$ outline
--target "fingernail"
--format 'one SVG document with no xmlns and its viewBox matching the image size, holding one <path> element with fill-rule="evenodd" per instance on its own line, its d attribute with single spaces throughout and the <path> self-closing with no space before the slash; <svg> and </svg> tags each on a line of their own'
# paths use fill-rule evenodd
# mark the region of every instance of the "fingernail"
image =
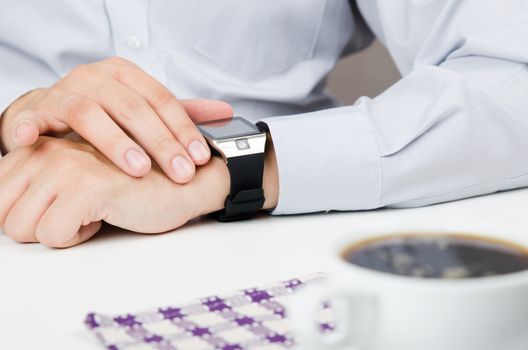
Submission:
<svg viewBox="0 0 528 350">
<path fill-rule="evenodd" d="M 194 140 L 189 144 L 188 149 L 189 152 L 194 161 L 201 161 L 206 159 L 209 158 L 210 154 L 209 148 L 204 145 L 203 143 L 198 140 Z"/>
<path fill-rule="evenodd" d="M 192 176 L 193 172 L 193 167 L 189 161 L 185 158 L 181 156 L 177 156 L 172 162 L 172 166 L 177 178 L 182 179 L 188 178 L 188 177 Z"/>
<path fill-rule="evenodd" d="M 29 130 L 30 132 L 31 126 L 28 124 L 24 123 L 20 125 L 19 125 L 16 130 L 16 136 L 19 137 L 28 132 Z"/>
<path fill-rule="evenodd" d="M 135 149 L 132 149 L 127 152 L 125 156 L 127 164 L 133 169 L 136 170 L 141 170 L 148 165 L 149 161 L 147 156 L 141 152 Z"/>
</svg>

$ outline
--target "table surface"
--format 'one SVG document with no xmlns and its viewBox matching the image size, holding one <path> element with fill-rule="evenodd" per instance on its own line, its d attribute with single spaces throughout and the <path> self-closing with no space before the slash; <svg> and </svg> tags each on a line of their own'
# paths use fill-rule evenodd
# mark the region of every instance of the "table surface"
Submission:
<svg viewBox="0 0 528 350">
<path fill-rule="evenodd" d="M 448 228 L 466 230 L 488 227 L 522 235 L 524 229 L 528 239 L 528 190 L 518 190 L 422 208 L 383 210 L 364 212 L 303 215 L 284 217 L 263 217 L 252 221 L 222 224 L 206 219 L 196 221 L 174 232 L 150 236 L 109 229 L 104 230 L 95 238 L 81 246 L 64 250 L 50 249 L 37 244 L 16 244 L 0 231 L 0 348 L 12 350 L 24 349 L 97 349 L 102 348 L 95 337 L 85 329 L 83 322 L 85 315 L 91 311 L 113 314 L 131 312 L 184 302 L 200 297 L 255 286 L 321 271 L 329 256 L 328 251 L 335 241 L 345 235 L 352 237 L 378 227 L 395 231 L 419 223 L 432 228 Z"/>
</svg>

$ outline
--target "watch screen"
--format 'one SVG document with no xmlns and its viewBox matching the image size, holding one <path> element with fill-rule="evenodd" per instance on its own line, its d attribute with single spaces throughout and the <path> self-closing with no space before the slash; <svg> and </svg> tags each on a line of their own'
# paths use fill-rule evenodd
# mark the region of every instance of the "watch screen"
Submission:
<svg viewBox="0 0 528 350">
<path fill-rule="evenodd" d="M 197 125 L 201 132 L 211 139 L 221 139 L 234 138 L 240 136 L 245 136 L 257 134 L 262 132 L 258 128 L 244 119 L 239 117 L 233 117 L 235 118 L 203 123 Z"/>
</svg>

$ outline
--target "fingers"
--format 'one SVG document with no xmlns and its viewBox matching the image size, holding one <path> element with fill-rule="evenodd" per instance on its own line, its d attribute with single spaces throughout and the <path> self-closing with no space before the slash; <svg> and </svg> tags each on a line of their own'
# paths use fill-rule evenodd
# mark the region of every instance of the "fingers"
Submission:
<svg viewBox="0 0 528 350">
<path fill-rule="evenodd" d="M 10 210 L 5 221 L 4 227 L 6 234 L 16 241 L 21 243 L 36 242 L 36 228 L 42 216 L 55 199 L 55 194 L 52 187 L 48 184 L 36 185 L 38 184 L 32 184 L 17 201 Z"/>
<path fill-rule="evenodd" d="M 151 169 L 151 164 L 150 159 L 140 146 L 135 143 L 108 115 L 105 111 L 98 103 L 78 95 L 72 96 L 65 96 L 62 109 L 64 114 L 64 118 L 71 127 L 84 138 L 103 153 L 108 158 L 121 169 L 130 175 L 138 177 L 145 175 Z"/>
<path fill-rule="evenodd" d="M 187 100 L 178 100 L 192 120 L 196 123 L 222 119 L 228 119 L 233 117 L 233 109 L 231 105 L 225 102 L 217 100 L 195 99 L 191 99 Z"/>
<path fill-rule="evenodd" d="M 79 244 L 87 240 L 97 233 L 101 227 L 101 221 L 90 222 L 89 213 L 89 204 L 83 200 L 73 200 L 66 195 L 58 197 L 49 207 L 42 217 L 35 230 L 38 241 L 50 247 L 59 248 L 64 248 Z"/>
<path fill-rule="evenodd" d="M 30 183 L 26 176 L 13 172 L 7 175 L 2 176 L 0 183 L 0 191 L 2 198 L 0 201 L 0 227 L 5 228 L 6 219 L 8 215 L 12 208 L 18 200 L 24 193 L 28 188 Z"/>
<path fill-rule="evenodd" d="M 55 248 L 66 248 L 74 246 L 82 243 L 88 240 L 96 234 L 101 229 L 102 225 L 102 221 L 96 221 L 98 222 L 93 222 L 86 225 L 81 226 L 78 232 L 69 241 L 65 242 L 58 246 L 53 247 Z"/>
<path fill-rule="evenodd" d="M 9 163 L 15 161 L 15 165 L 0 162 L 3 167 L 11 169 L 0 178 L 0 192 L 2 196 L 0 203 L 0 226 L 8 236 L 19 242 L 32 242 L 39 241 L 53 247 L 66 247 L 81 243 L 95 234 L 101 226 L 100 222 L 104 216 L 102 195 L 106 196 L 104 181 L 111 183 L 112 179 L 99 174 L 100 168 L 94 170 L 97 164 L 109 164 L 93 156 L 94 149 L 88 150 L 67 141 L 59 141 L 48 138 L 32 147 L 15 150 L 6 157 Z M 113 168 L 112 172 L 122 177 L 121 172 Z M 85 166 L 85 171 L 79 170 L 79 165 Z M 99 183 L 93 182 L 95 178 L 101 179 Z"/>
<path fill-rule="evenodd" d="M 0 159 L 0 185 L 3 181 L 5 176 L 8 176 L 10 172 L 14 170 L 23 159 L 24 158 L 19 155 L 21 154 L 8 153 Z M 0 196 L 2 196 L 3 192 L 0 192 Z M 1 197 L 3 201 L 3 197 Z"/>
<path fill-rule="evenodd" d="M 148 154 L 156 160 L 156 162 L 167 176 L 177 183 L 186 183 L 194 176 L 195 168 L 193 161 L 189 156 L 187 152 L 144 98 L 139 94 L 117 81 L 110 81 L 101 88 L 101 92 L 105 97 L 101 101 L 102 106 L 109 112 L 121 127 L 125 129 L 144 147 Z"/>
<path fill-rule="evenodd" d="M 165 87 L 138 67 L 134 65 L 122 67 L 114 71 L 114 76 L 121 82 L 141 95 L 154 110 L 159 117 L 189 154 L 196 165 L 201 165 L 206 163 L 210 158 L 210 151 L 205 140 L 182 105 L 172 93 Z M 194 112 L 199 111 L 197 106 L 199 102 L 189 103 L 196 108 Z"/>
<path fill-rule="evenodd" d="M 225 119 L 232 116 L 232 108 L 226 103 L 218 101 L 198 100 L 178 101 L 174 95 L 160 83 L 132 63 L 120 58 L 113 58 L 97 63 L 78 66 L 52 87 L 44 90 L 16 115 L 8 132 L 12 137 L 14 146 L 26 146 L 34 144 L 42 134 L 67 132 L 73 129 L 99 150 L 117 166 L 129 175 L 140 177 L 146 174 L 151 168 L 150 154 L 166 175 L 177 183 L 187 183 L 194 176 L 195 166 L 204 164 L 210 159 L 211 153 L 205 140 L 194 124 L 193 120 L 198 122 L 215 119 Z"/>
</svg>

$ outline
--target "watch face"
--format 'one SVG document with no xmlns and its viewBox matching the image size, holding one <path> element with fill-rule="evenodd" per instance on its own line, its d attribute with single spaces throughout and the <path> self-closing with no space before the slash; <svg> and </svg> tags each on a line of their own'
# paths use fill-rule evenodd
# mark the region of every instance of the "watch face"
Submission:
<svg viewBox="0 0 528 350">
<path fill-rule="evenodd" d="M 211 139 L 217 140 L 233 138 L 258 134 L 262 133 L 257 127 L 241 117 L 233 117 L 235 118 L 215 121 L 197 124 L 197 126 L 204 135 Z"/>
</svg>

